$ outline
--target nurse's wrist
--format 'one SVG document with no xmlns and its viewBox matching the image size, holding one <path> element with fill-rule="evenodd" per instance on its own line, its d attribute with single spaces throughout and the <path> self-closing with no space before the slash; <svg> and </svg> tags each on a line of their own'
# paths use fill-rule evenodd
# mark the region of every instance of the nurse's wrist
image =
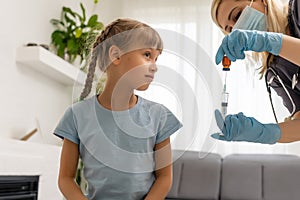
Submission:
<svg viewBox="0 0 300 200">
<path fill-rule="evenodd" d="M 281 33 L 266 32 L 266 37 L 264 37 L 268 40 L 266 40 L 268 43 L 267 47 L 268 45 L 267 51 L 274 55 L 279 55 L 281 51 L 282 47 L 283 34 Z"/>
</svg>

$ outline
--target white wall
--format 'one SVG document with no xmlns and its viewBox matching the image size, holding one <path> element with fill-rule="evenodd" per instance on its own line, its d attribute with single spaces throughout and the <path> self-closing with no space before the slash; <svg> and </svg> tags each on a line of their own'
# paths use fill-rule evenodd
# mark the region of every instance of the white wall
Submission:
<svg viewBox="0 0 300 200">
<path fill-rule="evenodd" d="M 0 17 L 1 21 L 0 42 L 0 64 L 2 71 L 0 74 L 0 89 L 1 93 L 0 108 L 0 121 L 1 127 L 0 136 L 7 138 L 20 138 L 40 124 L 40 130 L 39 134 L 42 134 L 44 141 L 48 143 L 59 144 L 59 140 L 52 135 L 53 130 L 65 109 L 72 101 L 72 88 L 63 85 L 44 75 L 21 64 L 16 64 L 15 58 L 16 52 L 16 48 L 29 42 L 49 44 L 53 27 L 49 20 L 52 18 L 59 18 L 62 6 L 68 6 L 80 12 L 79 0 L 68 1 L 66 0 L 57 1 L 47 0 L 12 0 L 1 2 L 1 10 Z M 115 17 L 112 15 L 119 12 L 110 12 L 113 8 L 110 1 L 106 0 L 101 0 L 97 6 L 94 6 L 93 0 L 87 0 L 83 2 L 87 9 L 87 15 L 90 16 L 91 12 L 97 12 L 101 20 L 105 23 Z"/>
<path fill-rule="evenodd" d="M 0 133 L 0 156 L 4 162 L 0 162 L 0 175 L 36 174 L 40 175 L 39 199 L 60 199 L 60 193 L 57 186 L 57 180 L 59 161 L 60 147 L 51 145 L 40 145 L 28 142 L 19 142 L 15 140 L 8 144 L 9 139 L 19 139 L 34 128 L 38 128 L 42 138 L 41 142 L 50 144 L 61 145 L 61 140 L 55 137 L 52 133 L 56 125 L 65 111 L 66 107 L 72 103 L 72 87 L 64 85 L 41 73 L 16 62 L 16 49 L 21 46 L 29 42 L 46 44 L 50 44 L 51 38 L 51 34 L 54 28 L 50 22 L 50 18 L 59 18 L 62 6 L 67 6 L 80 12 L 79 0 L 70 1 L 66 0 L 57 1 L 49 0 L 11 0 L 9 1 L 1 1 L 1 8 L 0 17 L 1 21 L 0 42 L 0 64 L 2 71 L 0 74 L 0 89 L 1 93 L 0 108 L 0 122 L 1 126 Z M 113 8 L 110 0 L 101 0 L 97 6 L 94 6 L 93 0 L 87 0 L 83 2 L 87 9 L 87 17 L 92 13 L 98 13 L 101 21 L 106 23 L 112 20 L 115 12 L 110 12 Z M 35 134 L 35 138 L 39 138 Z"/>
</svg>

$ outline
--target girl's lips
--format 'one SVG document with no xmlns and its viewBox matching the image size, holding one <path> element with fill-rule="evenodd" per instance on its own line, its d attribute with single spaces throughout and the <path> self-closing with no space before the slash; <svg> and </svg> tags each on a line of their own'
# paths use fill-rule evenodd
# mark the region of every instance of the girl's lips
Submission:
<svg viewBox="0 0 300 200">
<path fill-rule="evenodd" d="M 145 75 L 145 77 L 149 78 L 154 79 L 154 76 L 152 75 Z"/>
<path fill-rule="evenodd" d="M 146 79 L 147 77 L 147 82 L 152 82 L 154 78 L 154 76 L 152 75 L 145 75 Z"/>
</svg>

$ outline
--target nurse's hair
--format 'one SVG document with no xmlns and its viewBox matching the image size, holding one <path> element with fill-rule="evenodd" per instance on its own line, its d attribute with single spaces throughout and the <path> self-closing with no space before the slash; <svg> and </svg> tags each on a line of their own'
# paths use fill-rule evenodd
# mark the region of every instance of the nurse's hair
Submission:
<svg viewBox="0 0 300 200">
<path fill-rule="evenodd" d="M 95 41 L 92 46 L 90 56 L 90 60 L 88 70 L 87 77 L 85 81 L 85 85 L 80 95 L 80 100 L 85 99 L 89 94 L 91 90 L 94 77 L 95 71 L 97 65 L 102 72 L 105 72 L 107 68 L 112 62 L 109 57 L 109 51 L 110 47 L 115 46 L 119 48 L 121 52 L 125 53 L 134 50 L 145 48 L 153 48 L 162 51 L 163 47 L 163 42 L 157 31 L 152 28 L 148 25 L 144 23 L 131 19 L 117 19 L 106 26 L 99 36 L 96 37 Z"/>
<path fill-rule="evenodd" d="M 287 19 L 288 11 L 288 5 L 283 5 L 283 3 L 279 0 L 262 0 L 264 3 L 266 7 L 268 31 L 270 32 L 287 33 L 288 23 L 288 17 Z M 217 20 L 218 11 L 219 5 L 225 0 L 213 0 L 211 6 L 211 15 L 212 19 L 217 26 L 218 24 L 218 26 L 225 35 L 229 34 L 223 29 L 222 28 Z M 261 77 L 265 73 L 267 66 L 267 58 L 269 54 L 268 52 L 263 52 L 259 53 L 253 52 L 253 57 L 255 61 L 262 61 L 262 66 L 260 71 Z M 247 1 L 251 2 L 251 0 L 233 0 L 236 1 Z M 260 0 L 253 0 L 256 1 L 262 1 Z M 271 58 L 270 61 L 272 60 Z"/>
</svg>

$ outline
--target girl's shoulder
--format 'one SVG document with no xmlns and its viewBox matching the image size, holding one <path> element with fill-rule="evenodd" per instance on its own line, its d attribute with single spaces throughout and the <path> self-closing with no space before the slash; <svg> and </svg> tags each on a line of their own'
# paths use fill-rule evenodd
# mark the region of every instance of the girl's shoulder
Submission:
<svg viewBox="0 0 300 200">
<path fill-rule="evenodd" d="M 155 106 L 160 107 L 164 107 L 164 105 L 160 103 L 150 100 L 140 96 L 138 96 L 138 104 L 145 107 L 150 107 Z"/>
<path fill-rule="evenodd" d="M 138 103 L 140 108 L 144 109 L 145 110 L 152 110 L 154 112 L 170 112 L 168 108 L 164 105 L 161 103 L 156 102 L 142 97 L 138 96 L 139 101 Z"/>
<path fill-rule="evenodd" d="M 94 107 L 95 103 L 95 102 L 97 99 L 96 95 L 89 98 L 85 99 L 84 100 L 73 103 L 70 107 L 71 107 L 74 113 L 75 109 L 76 111 L 83 110 L 88 110 L 90 108 Z"/>
</svg>

